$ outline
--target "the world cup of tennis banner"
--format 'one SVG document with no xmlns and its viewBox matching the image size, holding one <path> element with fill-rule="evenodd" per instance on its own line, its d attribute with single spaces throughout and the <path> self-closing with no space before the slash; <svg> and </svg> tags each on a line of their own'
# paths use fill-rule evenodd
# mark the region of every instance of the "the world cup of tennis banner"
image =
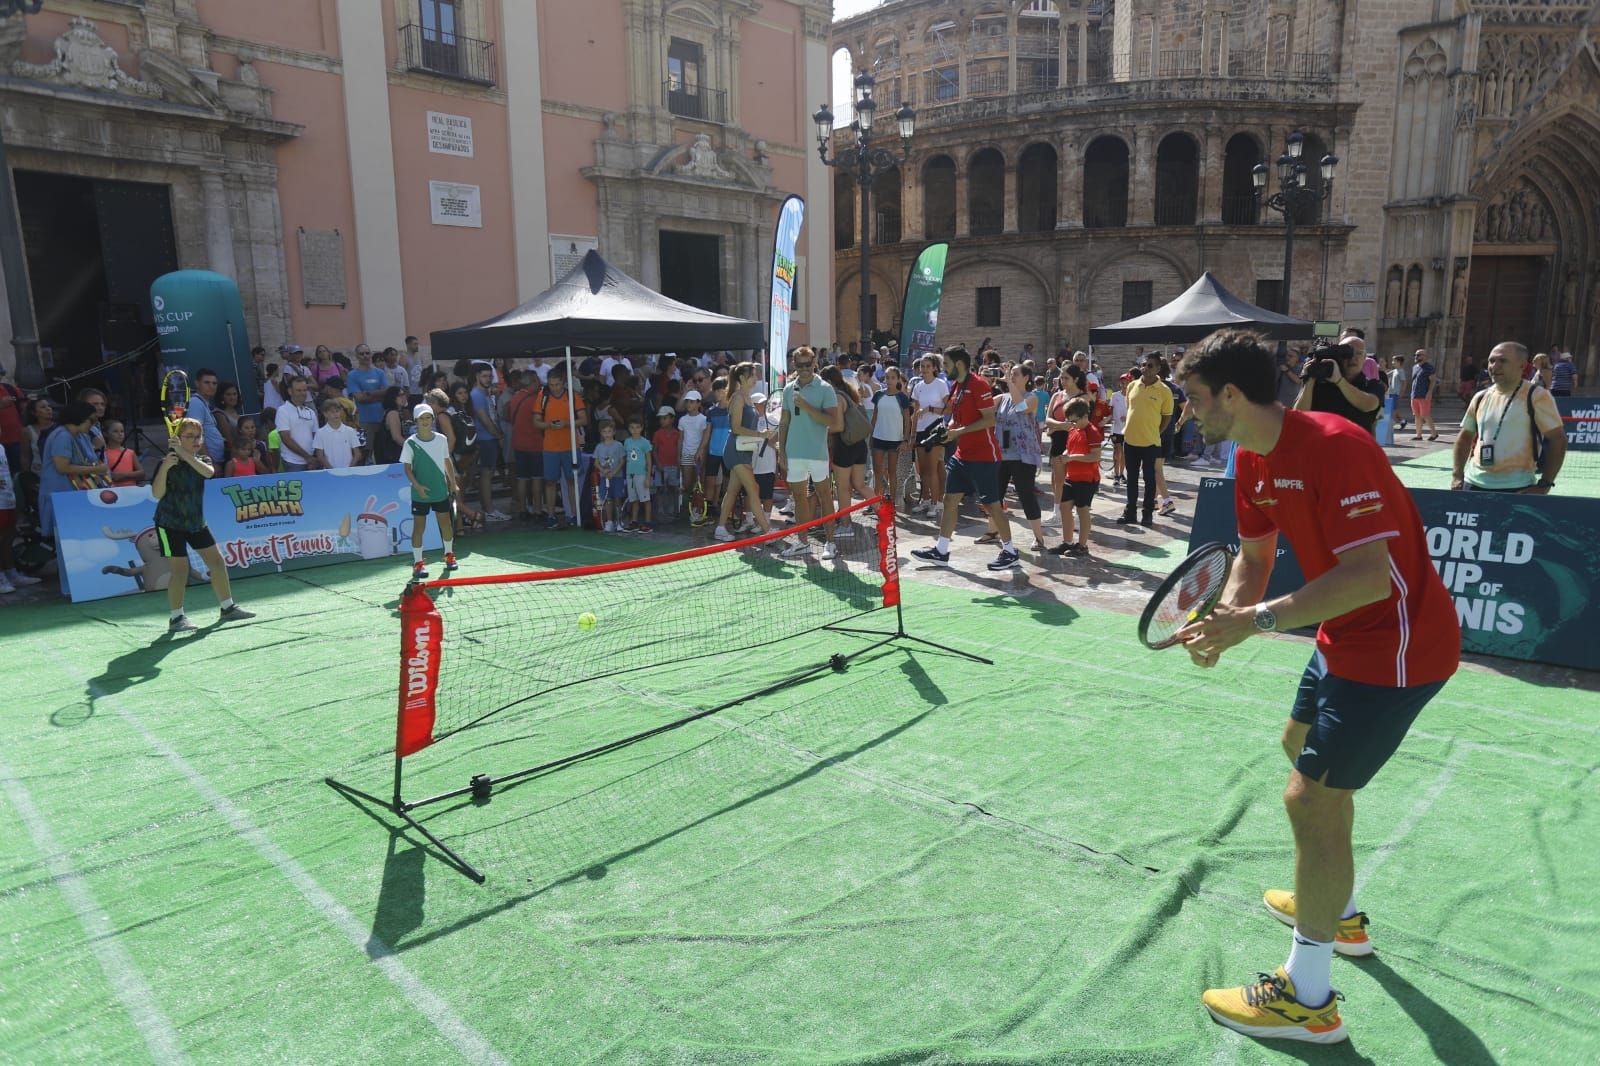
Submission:
<svg viewBox="0 0 1600 1066">
<path fill-rule="evenodd" d="M 1600 400 L 1593 397 L 1556 397 L 1558 410 L 1563 419 L 1569 451 L 1600 451 Z"/>
<path fill-rule="evenodd" d="M 204 487 L 204 515 L 232 579 L 357 559 L 377 559 L 408 552 L 412 530 L 409 483 L 400 464 L 211 480 Z M 153 522 L 156 503 L 148 487 L 120 487 L 54 494 L 58 563 L 63 589 L 75 603 L 168 588 L 171 563 L 161 555 Z M 210 580 L 204 562 L 190 550 L 191 582 Z M 424 547 L 442 547 L 436 523 L 429 521 L 425 530 Z"/>
<path fill-rule="evenodd" d="M 909 271 L 903 303 L 899 344 L 901 366 L 909 366 L 916 359 L 935 350 L 944 270 L 949 245 L 943 242 L 928 245 L 920 252 Z"/>
<path fill-rule="evenodd" d="M 768 355 L 769 367 L 769 393 L 775 393 L 783 383 L 787 372 L 787 358 L 795 280 L 798 239 L 804 215 L 805 203 L 800 196 L 791 195 L 784 201 L 778 216 L 774 245 L 772 277 L 770 286 Z"/>
<path fill-rule="evenodd" d="M 1600 669 L 1600 578 L 1600 544 L 1591 534 L 1600 524 L 1600 501 L 1583 498 L 1417 489 L 1411 491 L 1423 521 L 1429 554 L 1456 604 L 1464 651 L 1587 669 Z M 1203 478 L 1190 539 L 1191 548 L 1210 541 L 1237 544 L 1233 479 Z M 1280 537 L 1277 560 L 1267 592 L 1268 598 L 1290 593 L 1304 582 L 1285 540 Z"/>
</svg>

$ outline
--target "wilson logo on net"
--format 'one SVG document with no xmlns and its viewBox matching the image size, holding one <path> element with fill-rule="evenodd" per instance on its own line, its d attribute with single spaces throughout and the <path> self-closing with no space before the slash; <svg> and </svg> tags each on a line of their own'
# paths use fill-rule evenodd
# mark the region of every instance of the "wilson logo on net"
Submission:
<svg viewBox="0 0 1600 1066">
<path fill-rule="evenodd" d="M 416 624 L 412 630 L 410 653 L 406 660 L 406 709 L 415 709 L 426 705 L 432 699 L 434 684 L 434 668 L 437 656 L 437 635 L 434 623 L 429 620 Z"/>
</svg>

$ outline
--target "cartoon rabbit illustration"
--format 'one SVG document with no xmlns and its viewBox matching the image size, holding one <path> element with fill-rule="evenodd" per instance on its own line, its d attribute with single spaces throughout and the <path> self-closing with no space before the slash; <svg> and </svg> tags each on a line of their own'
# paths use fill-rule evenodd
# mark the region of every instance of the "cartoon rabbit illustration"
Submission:
<svg viewBox="0 0 1600 1066">
<path fill-rule="evenodd" d="M 361 513 L 356 518 L 356 552 L 363 559 L 385 558 L 397 552 L 402 530 L 395 528 L 387 516 L 399 508 L 399 503 L 391 502 L 378 506 L 376 496 L 369 495 Z"/>
</svg>

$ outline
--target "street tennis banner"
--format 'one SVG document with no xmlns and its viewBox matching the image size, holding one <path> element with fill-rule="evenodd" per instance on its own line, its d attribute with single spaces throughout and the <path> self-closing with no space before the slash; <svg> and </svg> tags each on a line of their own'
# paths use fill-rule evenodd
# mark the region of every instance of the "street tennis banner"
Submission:
<svg viewBox="0 0 1600 1066">
<path fill-rule="evenodd" d="M 1455 600 L 1465 651 L 1590 670 L 1600 668 L 1600 546 L 1591 532 L 1600 526 L 1600 501 L 1579 498 L 1420 489 L 1411 490 L 1425 527 L 1430 557 Z M 1202 478 L 1190 540 L 1190 550 L 1212 540 L 1237 546 L 1233 478 Z M 1305 580 L 1285 540 L 1280 537 L 1277 560 L 1267 593 L 1269 599 L 1293 591 Z"/>
<path fill-rule="evenodd" d="M 1569 451 L 1600 451 L 1600 399 L 1593 397 L 1556 397 L 1556 403 L 1564 424 Z"/>
<path fill-rule="evenodd" d="M 409 550 L 412 527 L 409 483 L 400 464 L 211 480 L 205 486 L 204 513 L 232 579 L 359 559 L 385 558 Z M 160 553 L 153 521 L 156 503 L 147 486 L 54 493 L 58 562 L 63 590 L 75 603 L 168 588 L 171 564 Z M 209 570 L 191 549 L 192 584 L 209 581 Z M 435 550 L 442 546 L 436 522 L 428 521 L 424 545 Z"/>
<path fill-rule="evenodd" d="M 768 376 L 769 393 L 775 393 L 783 384 L 787 371 L 788 346 L 796 270 L 797 245 L 804 214 L 805 202 L 800 196 L 791 195 L 784 201 L 779 213 L 775 237 L 769 307 Z"/>
<path fill-rule="evenodd" d="M 920 252 L 909 271 L 903 303 L 899 344 L 901 367 L 910 366 L 917 358 L 935 351 L 944 272 L 949 245 L 941 242 L 929 245 Z"/>
</svg>

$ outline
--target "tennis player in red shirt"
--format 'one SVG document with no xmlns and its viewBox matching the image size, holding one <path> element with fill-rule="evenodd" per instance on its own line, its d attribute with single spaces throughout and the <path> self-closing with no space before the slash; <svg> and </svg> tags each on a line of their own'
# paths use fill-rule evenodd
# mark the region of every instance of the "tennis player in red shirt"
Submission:
<svg viewBox="0 0 1600 1066">
<path fill-rule="evenodd" d="M 1256 334 L 1231 329 L 1213 334 L 1186 355 L 1179 370 L 1206 443 L 1237 442 L 1236 502 L 1241 551 L 1221 602 L 1211 615 L 1179 632 L 1194 663 L 1213 667 L 1223 652 L 1255 634 L 1318 624 L 1315 652 L 1301 679 L 1282 743 L 1293 765 L 1284 797 L 1296 844 L 1295 891 L 1267 890 L 1266 909 L 1295 930 L 1289 959 L 1274 974 L 1248 986 L 1205 991 L 1201 1000 L 1216 1021 L 1251 1036 L 1331 1043 L 1346 1039 L 1330 977 L 1332 954 L 1369 955 L 1373 949 L 1353 894 L 1353 798 L 1397 749 L 1413 720 L 1458 668 L 1461 635 L 1453 601 L 1430 561 L 1420 514 L 1372 436 L 1340 415 L 1287 410 L 1275 400 L 1276 364 Z M 1307 580 L 1294 593 L 1263 602 L 1280 534 L 1287 538 Z"/>
<path fill-rule="evenodd" d="M 966 493 L 974 494 L 998 531 L 1001 546 L 998 556 L 986 566 L 991 571 L 1003 571 L 1017 566 L 1020 558 L 1013 544 L 1010 524 L 1001 503 L 1001 445 L 995 429 L 996 415 L 995 400 L 989 381 L 971 371 L 971 355 L 959 346 L 943 353 L 952 381 L 948 407 L 950 412 L 943 439 L 954 445 L 946 464 L 946 477 L 939 536 L 933 547 L 912 550 L 912 557 L 937 565 L 949 565 L 951 539 L 960 511 L 961 502 Z"/>
</svg>

